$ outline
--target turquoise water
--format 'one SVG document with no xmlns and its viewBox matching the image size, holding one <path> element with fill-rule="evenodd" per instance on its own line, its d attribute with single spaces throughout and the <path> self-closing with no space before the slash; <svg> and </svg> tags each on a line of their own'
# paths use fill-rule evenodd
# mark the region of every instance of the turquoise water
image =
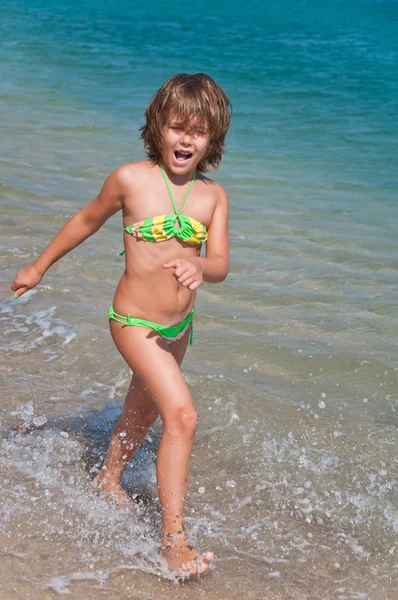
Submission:
<svg viewBox="0 0 398 600">
<path fill-rule="evenodd" d="M 139 135 L 146 103 L 167 77 L 176 72 L 207 72 L 226 89 L 234 108 L 225 157 L 215 178 L 227 188 L 231 206 L 231 273 L 223 285 L 203 285 L 198 296 L 195 343 L 183 365 L 198 407 L 200 421 L 193 464 L 188 521 L 196 542 L 214 547 L 219 561 L 211 577 L 199 585 L 214 597 L 293 598 L 334 598 L 392 598 L 398 527 L 396 438 L 398 370 L 397 272 L 398 3 L 367 1 L 317 3 L 312 0 L 274 4 L 217 2 L 195 7 L 187 2 L 165 7 L 162 3 L 46 2 L 17 1 L 0 9 L 0 199 L 3 312 L 2 371 L 5 375 L 1 419 L 5 440 L 1 462 L 5 475 L 2 539 L 10 565 L 4 589 L 10 596 L 24 567 L 44 598 L 69 589 L 78 597 L 93 598 L 102 580 L 104 596 L 149 597 L 152 592 L 174 597 L 156 562 L 157 509 L 144 502 L 138 521 L 96 503 L 87 488 L 87 472 L 98 463 L 124 396 L 129 375 L 109 338 L 105 316 L 123 266 L 115 255 L 121 248 L 120 216 L 113 217 L 99 233 L 55 266 L 36 290 L 15 304 L 9 297 L 9 284 L 17 270 L 39 253 L 65 220 L 96 194 L 108 173 L 119 164 L 145 157 Z M 125 478 L 126 489 L 154 498 L 154 464 L 159 425 Z M 46 536 L 69 558 L 60 562 L 49 555 Z M 129 584 L 120 576 L 127 564 L 131 570 Z M 195 597 L 194 589 L 181 591 L 181 597 Z M 34 561 L 39 553 L 47 553 L 43 565 Z M 62 516 L 66 501 L 73 519 Z M 41 514 L 31 497 L 47 508 Z M 17 532 L 23 518 L 27 529 Z"/>
</svg>

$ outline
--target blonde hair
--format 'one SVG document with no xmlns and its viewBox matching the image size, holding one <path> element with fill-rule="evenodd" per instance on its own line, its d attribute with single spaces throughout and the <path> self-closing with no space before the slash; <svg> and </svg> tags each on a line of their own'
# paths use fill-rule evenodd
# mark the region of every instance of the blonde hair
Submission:
<svg viewBox="0 0 398 600">
<path fill-rule="evenodd" d="M 170 77 L 157 92 L 151 100 L 145 112 L 146 123 L 141 129 L 141 137 L 144 142 L 148 158 L 157 163 L 161 161 L 162 137 L 162 130 L 170 118 L 178 119 L 178 126 L 185 130 L 192 129 L 192 119 L 194 129 L 206 131 L 209 136 L 209 144 L 206 154 L 196 167 L 199 172 L 205 172 L 218 167 L 221 161 L 224 149 L 225 137 L 230 124 L 232 108 L 229 98 L 219 85 L 208 75 L 200 73 L 190 75 L 182 73 Z"/>
</svg>

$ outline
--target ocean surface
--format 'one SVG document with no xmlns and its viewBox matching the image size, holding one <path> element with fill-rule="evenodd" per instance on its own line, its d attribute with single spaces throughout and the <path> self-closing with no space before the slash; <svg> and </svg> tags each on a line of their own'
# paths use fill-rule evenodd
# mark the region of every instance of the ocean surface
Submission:
<svg viewBox="0 0 398 600">
<path fill-rule="evenodd" d="M 0 198 L 1 324 L 0 581 L 0 598 L 44 600 L 65 595 L 79 599 L 225 598 L 317 600 L 380 600 L 396 598 L 398 531 L 397 467 L 398 365 L 398 163 L 398 5 L 397 1 L 282 0 L 277 3 L 246 2 L 162 3 L 40 0 L 16 0 L 0 5 Z M 215 552 L 214 570 L 198 582 L 178 586 L 159 564 L 157 549 L 160 520 L 154 464 L 162 425 L 158 421 L 125 474 L 124 486 L 136 502 L 136 511 L 110 505 L 90 492 L 90 481 L 101 464 L 114 422 L 120 413 L 130 374 L 108 334 L 107 311 L 123 269 L 121 215 L 113 216 L 98 233 L 50 269 L 39 286 L 15 302 L 9 287 L 17 271 L 37 256 L 68 218 L 96 195 L 107 175 L 118 165 L 145 157 L 139 134 L 147 102 L 166 78 L 177 72 L 202 72 L 210 74 L 229 94 L 234 108 L 225 157 L 215 177 L 226 189 L 230 199 L 231 273 L 223 284 L 203 284 L 198 293 L 194 343 L 182 366 L 199 411 L 199 423 L 192 463 L 186 519 L 192 543 Z"/>
</svg>

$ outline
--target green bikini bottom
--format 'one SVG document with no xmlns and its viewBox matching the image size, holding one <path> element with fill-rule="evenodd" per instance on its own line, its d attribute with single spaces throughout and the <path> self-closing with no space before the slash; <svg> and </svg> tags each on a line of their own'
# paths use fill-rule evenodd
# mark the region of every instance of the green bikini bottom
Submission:
<svg viewBox="0 0 398 600">
<path fill-rule="evenodd" d="M 193 336 L 193 324 L 192 320 L 195 312 L 195 307 L 193 307 L 191 311 L 181 323 L 173 326 L 166 326 L 145 320 L 131 317 L 129 313 L 127 316 L 116 313 L 111 305 L 108 314 L 108 319 L 113 320 L 125 326 L 143 326 L 148 327 L 160 334 L 167 342 L 173 342 L 181 338 L 185 333 L 190 325 L 190 343 L 192 346 Z"/>
</svg>

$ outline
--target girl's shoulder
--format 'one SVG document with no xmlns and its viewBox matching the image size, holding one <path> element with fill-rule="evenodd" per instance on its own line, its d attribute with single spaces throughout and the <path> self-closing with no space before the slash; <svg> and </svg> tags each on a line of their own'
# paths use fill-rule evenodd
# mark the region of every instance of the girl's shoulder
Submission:
<svg viewBox="0 0 398 600">
<path fill-rule="evenodd" d="M 146 176 L 153 167 L 153 164 L 148 160 L 142 160 L 123 164 L 116 168 L 113 173 L 119 177 L 124 178 Z"/>
<path fill-rule="evenodd" d="M 217 182 L 214 179 L 207 177 L 203 174 L 201 174 L 198 179 L 203 185 L 203 190 L 206 190 L 206 192 L 213 197 L 216 202 L 228 202 L 227 194 L 224 188 Z"/>
<path fill-rule="evenodd" d="M 149 173 L 153 167 L 153 164 L 148 160 L 142 160 L 123 164 L 117 167 L 108 177 L 112 179 L 127 191 L 137 189 L 147 181 Z"/>
</svg>

